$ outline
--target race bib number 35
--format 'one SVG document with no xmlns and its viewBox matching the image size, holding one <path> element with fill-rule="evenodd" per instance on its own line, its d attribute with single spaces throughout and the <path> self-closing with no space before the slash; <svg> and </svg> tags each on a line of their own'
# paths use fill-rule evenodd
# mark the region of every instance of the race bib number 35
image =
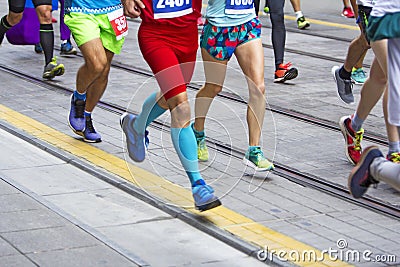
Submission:
<svg viewBox="0 0 400 267">
<path fill-rule="evenodd" d="M 154 17 L 155 19 L 166 18 L 170 18 L 179 17 L 193 12 L 192 7 L 192 0 L 153 0 L 153 7 Z"/>
<path fill-rule="evenodd" d="M 116 35 L 116 39 L 119 40 L 121 39 L 128 34 L 128 28 L 126 18 L 123 14 L 123 9 L 119 9 L 109 13 L 108 12 L 108 17 L 114 31 Z"/>
<path fill-rule="evenodd" d="M 248 14 L 255 13 L 254 7 L 253 0 L 226 0 L 226 4 L 225 13 L 228 14 Z"/>
</svg>

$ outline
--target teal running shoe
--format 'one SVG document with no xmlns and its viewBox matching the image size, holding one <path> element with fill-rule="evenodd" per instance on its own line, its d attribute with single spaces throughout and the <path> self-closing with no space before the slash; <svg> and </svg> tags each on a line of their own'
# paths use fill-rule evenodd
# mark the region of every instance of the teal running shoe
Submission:
<svg viewBox="0 0 400 267">
<path fill-rule="evenodd" d="M 272 162 L 265 158 L 262 151 L 260 147 L 257 147 L 257 148 L 250 150 L 250 147 L 246 153 L 244 159 L 243 157 L 243 162 L 246 166 L 250 166 L 252 168 L 256 171 L 266 171 L 273 170 L 274 166 Z"/>
<path fill-rule="evenodd" d="M 210 186 L 206 185 L 204 180 L 200 179 L 202 180 L 197 180 L 193 186 L 192 187 L 192 192 L 195 204 L 196 209 L 200 211 L 204 211 L 217 207 L 221 205 L 221 201 L 214 195 L 214 191 Z"/>
<path fill-rule="evenodd" d="M 353 68 L 351 74 L 351 80 L 354 84 L 361 85 L 366 81 L 367 77 L 367 76 L 363 68 Z"/>
</svg>

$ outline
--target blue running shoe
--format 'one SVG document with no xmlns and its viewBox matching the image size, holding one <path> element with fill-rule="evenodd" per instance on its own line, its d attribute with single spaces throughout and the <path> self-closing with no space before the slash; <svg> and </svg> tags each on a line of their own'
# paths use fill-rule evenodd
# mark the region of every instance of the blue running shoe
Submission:
<svg viewBox="0 0 400 267">
<path fill-rule="evenodd" d="M 71 102 L 68 121 L 70 128 L 77 134 L 83 136 L 83 132 L 86 124 L 84 115 L 85 105 L 85 100 L 74 100 L 74 97 L 72 93 L 71 98 Z"/>
<path fill-rule="evenodd" d="M 204 180 L 197 180 L 194 186 L 192 186 L 192 192 L 195 203 L 195 206 L 197 210 L 204 211 L 214 208 L 221 205 L 221 201 L 213 194 L 214 190 L 209 186 L 205 184 Z"/>
<path fill-rule="evenodd" d="M 67 42 L 61 44 L 61 50 L 60 55 L 76 55 L 77 53 L 77 51 L 73 46 L 70 40 L 67 40 Z"/>
<path fill-rule="evenodd" d="M 149 133 L 146 129 L 145 132 L 145 142 L 144 140 L 146 149 L 148 149 L 149 145 L 149 136 L 148 138 Z"/>
<path fill-rule="evenodd" d="M 370 175 L 369 168 L 373 160 L 378 157 L 384 157 L 383 155 L 377 146 L 371 146 L 366 148 L 365 148 L 363 152 L 360 160 L 350 173 L 348 180 L 348 185 L 350 192 L 354 198 L 359 198 L 363 196 L 371 184 L 376 184 L 380 182 L 376 180 Z"/>
<path fill-rule="evenodd" d="M 354 84 L 361 85 L 366 81 L 367 77 L 367 76 L 363 68 L 358 68 L 358 69 L 353 67 L 351 74 L 351 80 Z"/>
<path fill-rule="evenodd" d="M 101 142 L 101 136 L 99 133 L 98 134 L 94 128 L 91 116 L 86 116 L 85 119 L 85 128 L 83 132 L 84 139 L 82 139 L 86 142 L 92 143 L 96 143 Z"/>
<path fill-rule="evenodd" d="M 141 134 L 136 132 L 133 126 L 137 116 L 132 114 L 124 113 L 120 119 L 120 124 L 126 137 L 126 140 L 129 157 L 136 162 L 140 162 L 144 161 L 145 157 L 145 133 Z"/>
<path fill-rule="evenodd" d="M 36 44 L 34 46 L 34 51 L 39 54 L 43 53 L 43 49 L 40 43 Z"/>
</svg>

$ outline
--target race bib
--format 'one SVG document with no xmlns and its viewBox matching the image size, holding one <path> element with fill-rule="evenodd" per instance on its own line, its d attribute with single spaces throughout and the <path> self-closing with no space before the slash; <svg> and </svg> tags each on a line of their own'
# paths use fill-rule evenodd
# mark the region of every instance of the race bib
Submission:
<svg viewBox="0 0 400 267">
<path fill-rule="evenodd" d="M 153 5 L 154 19 L 167 18 L 173 18 L 182 16 L 193 12 L 192 5 L 192 0 L 153 0 Z"/>
<path fill-rule="evenodd" d="M 116 39 L 119 40 L 120 40 L 128 34 L 128 28 L 126 18 L 123 14 L 123 10 L 122 8 L 109 13 L 108 12 L 108 17 L 114 31 L 116 35 Z"/>
<path fill-rule="evenodd" d="M 255 13 L 254 5 L 253 0 L 226 0 L 226 4 L 225 11 L 226 14 L 248 14 Z"/>
</svg>

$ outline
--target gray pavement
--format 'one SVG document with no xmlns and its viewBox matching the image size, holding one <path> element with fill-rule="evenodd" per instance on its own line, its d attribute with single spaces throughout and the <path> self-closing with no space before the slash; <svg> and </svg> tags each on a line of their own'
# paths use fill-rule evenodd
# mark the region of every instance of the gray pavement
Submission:
<svg viewBox="0 0 400 267">
<path fill-rule="evenodd" d="M 180 266 L 266 266 L 254 258 L 247 255 L 170 215 L 132 196 L 62 160 L 0 129 L 0 203 L 0 266 L 8 267 L 17 266 Z"/>
<path fill-rule="evenodd" d="M 92 230 L 81 233 L 89 238 L 95 236 L 99 246 L 105 242 L 109 254 L 131 263 L 136 257 L 154 266 L 214 264 L 212 258 L 217 261 L 216 266 L 237 264 L 241 266 L 254 266 L 252 259 L 222 244 L 222 249 L 203 249 L 211 254 L 198 258 L 195 250 L 187 246 L 175 247 L 167 242 L 190 226 L 159 211 L 67 164 L 54 159 L 48 163 L 40 163 L 39 158 L 24 152 L 26 148 L 12 150 L 13 157 L 2 150 L 2 162 L 9 166 L 5 169 L 0 167 L 4 180 L 21 190 L 26 197 L 35 203 L 49 203 L 55 208 L 52 214 L 67 223 L 76 220 Z M 272 173 L 254 176 L 252 172 L 244 168 L 238 160 L 216 152 L 211 148 L 212 161 L 201 165 L 204 176 L 211 183 L 226 207 L 247 217 L 255 222 L 320 250 L 337 247 L 337 240 L 346 240 L 348 248 L 362 252 L 370 249 L 374 255 L 396 255 L 396 262 L 348 261 L 356 266 L 382 266 L 400 264 L 400 236 L 396 231 L 400 226 L 398 220 L 366 209 L 319 191 L 298 185 Z M 263 144 L 266 154 L 278 162 L 346 187 L 348 173 L 352 167 L 344 156 L 343 139 L 340 133 L 267 112 L 263 132 Z M 273 55 L 271 49 L 265 48 L 265 76 L 268 102 L 273 105 L 291 109 L 330 121 L 337 121 L 340 116 L 352 114 L 356 106 L 347 106 L 338 100 L 330 69 L 339 63 L 299 53 L 285 53 L 285 60 L 293 62 L 300 72 L 298 78 L 286 84 L 273 84 Z M 0 72 L 0 81 L 8 81 L 0 86 L 0 103 L 70 136 L 74 136 L 66 123 L 69 95 L 26 81 L 4 72 Z M 210 112 L 210 119 L 207 123 L 207 133 L 210 137 L 244 149 L 247 143 L 244 105 L 216 100 Z M 112 67 L 109 86 L 102 100 L 138 111 L 145 96 L 156 90 L 157 86 L 143 77 Z M 139 166 L 183 187 L 188 188 L 187 178 L 183 175 L 167 134 L 150 128 L 151 144 L 147 160 Z M 294 31 L 287 34 L 287 48 L 317 54 L 343 59 L 349 43 L 306 34 L 295 30 L 295 21 L 288 21 L 286 26 Z M 121 159 L 125 159 L 118 116 L 98 107 L 94 113 L 95 127 L 103 136 L 103 143 L 92 145 Z M 0 49 L 1 63 L 41 78 L 43 56 L 34 54 L 33 47 L 12 46 L 5 42 Z M 354 26 L 354 21 L 340 17 L 341 1 L 311 1 L 303 1 L 303 12 L 311 18 Z M 130 32 L 122 54 L 115 57 L 116 62 L 149 70 L 138 49 L 136 34 L 139 21 L 129 21 Z M 226 89 L 247 99 L 246 85 L 234 58 L 225 83 Z M 82 63 L 82 57 L 60 58 L 66 66 L 66 74 L 49 83 L 74 88 L 76 70 Z M 357 31 L 314 23 L 308 32 L 321 33 L 350 39 L 357 35 Z M 380 102 L 364 125 L 365 129 L 385 136 L 385 131 Z M 399 194 L 387 185 L 382 184 L 376 189 L 370 189 L 368 194 L 389 203 L 399 205 Z M 201 63 L 198 63 L 193 81 L 200 85 L 204 79 Z M 19 167 L 13 159 L 15 154 L 29 158 L 25 160 L 26 167 Z M 270 29 L 263 29 L 263 42 L 270 45 Z M 202 235 L 209 247 L 220 243 L 216 239 Z M 17 255 L 26 259 L 30 252 L 17 250 Z M 175 243 L 186 244 L 194 237 L 182 238 Z M 176 262 L 169 262 L 172 253 L 179 251 Z M 355 86 L 355 97 L 358 102 L 360 87 Z M 368 53 L 365 63 L 370 64 L 372 56 Z M 224 229 L 229 231 L 238 225 L 228 225 Z M 74 169 L 72 176 L 70 171 L 61 171 L 65 167 Z M 189 97 L 193 100 L 195 92 L 189 90 Z M 160 119 L 169 122 L 167 113 Z M 286 9 L 288 14 L 292 14 L 288 3 Z M 267 17 L 262 17 L 263 22 L 268 25 Z M 1 3 L 0 9 L 4 10 L 5 3 Z M 162 240 L 148 234 L 153 233 Z M 363 140 L 363 146 L 370 144 Z M 33 192 L 28 198 L 26 192 Z"/>
</svg>

